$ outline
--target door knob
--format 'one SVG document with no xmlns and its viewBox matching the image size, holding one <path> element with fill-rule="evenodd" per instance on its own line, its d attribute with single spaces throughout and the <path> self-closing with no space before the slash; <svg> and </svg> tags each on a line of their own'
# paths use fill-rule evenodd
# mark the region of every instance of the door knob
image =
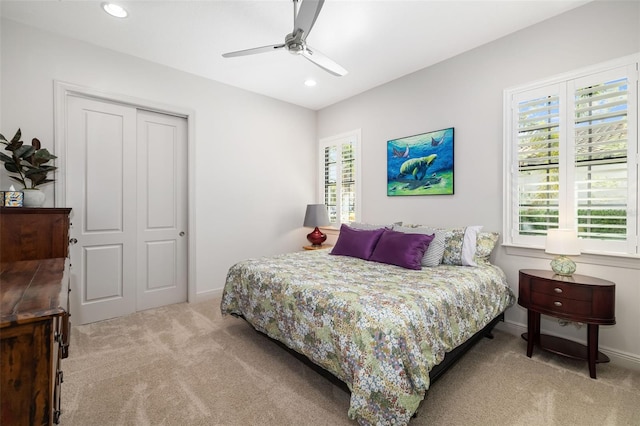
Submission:
<svg viewBox="0 0 640 426">
<path fill-rule="evenodd" d="M 70 244 L 72 245 L 77 243 L 77 239 L 75 238 L 71 238 L 69 241 Z"/>
<path fill-rule="evenodd" d="M 181 237 L 185 235 L 185 233 L 186 232 L 182 231 L 179 233 L 179 237 L 180 235 Z"/>
</svg>

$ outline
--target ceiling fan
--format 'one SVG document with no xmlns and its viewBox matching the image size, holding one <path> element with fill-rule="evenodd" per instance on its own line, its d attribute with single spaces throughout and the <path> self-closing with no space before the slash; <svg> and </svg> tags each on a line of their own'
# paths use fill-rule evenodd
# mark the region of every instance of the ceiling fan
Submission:
<svg viewBox="0 0 640 426">
<path fill-rule="evenodd" d="M 334 75 L 339 76 L 344 76 L 349 72 L 338 64 L 323 54 L 306 44 L 306 40 L 321 10 L 325 0 L 293 0 L 294 8 L 294 28 L 291 34 L 286 35 L 284 43 L 271 45 L 226 53 L 221 56 L 226 58 L 249 55 L 286 49 L 290 54 L 301 55 L 316 65 Z M 298 7 L 299 1 L 302 4 Z"/>
</svg>

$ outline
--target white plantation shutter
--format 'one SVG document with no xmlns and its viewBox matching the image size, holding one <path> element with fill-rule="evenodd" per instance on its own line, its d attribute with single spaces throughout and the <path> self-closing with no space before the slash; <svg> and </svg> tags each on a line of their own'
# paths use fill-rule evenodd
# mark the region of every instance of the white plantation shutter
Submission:
<svg viewBox="0 0 640 426">
<path fill-rule="evenodd" d="M 517 218 L 519 237 L 546 235 L 546 230 L 550 227 L 558 227 L 559 207 L 560 198 L 559 185 L 560 104 L 557 87 L 545 91 L 524 92 L 515 99 L 516 140 L 517 146 L 516 152 L 518 201 Z"/>
<path fill-rule="evenodd" d="M 359 130 L 327 139 L 320 140 L 321 174 L 321 186 L 320 190 L 324 203 L 327 207 L 331 223 L 335 225 L 352 222 L 359 220 L 359 160 L 358 156 L 360 135 Z"/>
<path fill-rule="evenodd" d="M 579 236 L 587 246 L 594 246 L 594 240 L 598 240 L 607 246 L 608 250 L 616 250 L 616 244 L 622 249 L 631 236 L 635 235 L 634 216 L 636 210 L 634 197 L 629 196 L 631 168 L 634 164 L 633 157 L 634 151 L 630 152 L 629 135 L 629 110 L 634 109 L 630 102 L 628 70 L 624 67 L 607 72 L 582 78 L 570 83 L 568 89 L 572 96 L 573 104 L 572 116 L 573 120 L 576 212 Z"/>
<path fill-rule="evenodd" d="M 356 221 L 355 213 L 356 211 L 356 191 L 355 184 L 356 166 L 353 142 L 341 145 L 342 160 L 341 163 L 341 173 L 340 212 L 340 223 L 347 223 Z"/>
<path fill-rule="evenodd" d="M 339 147 L 335 145 L 324 147 L 324 192 L 324 203 L 327 207 L 331 224 L 339 221 L 337 219 L 338 187 L 339 189 L 338 180 L 339 171 L 338 173 L 338 151 Z"/>
<path fill-rule="evenodd" d="M 638 155 L 637 62 L 611 67 L 584 72 L 524 88 L 505 91 L 505 117 L 507 125 L 505 136 L 505 177 L 507 192 L 505 233 L 507 242 L 516 245 L 543 247 L 547 229 L 560 227 L 577 228 L 584 251 L 630 254 L 638 254 L 638 182 L 637 161 Z"/>
</svg>

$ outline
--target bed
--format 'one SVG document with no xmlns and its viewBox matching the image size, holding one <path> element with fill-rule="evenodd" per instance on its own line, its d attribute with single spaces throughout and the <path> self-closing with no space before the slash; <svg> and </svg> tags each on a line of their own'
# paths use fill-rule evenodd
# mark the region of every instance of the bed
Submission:
<svg viewBox="0 0 640 426">
<path fill-rule="evenodd" d="M 423 399 L 433 376 L 446 355 L 495 323 L 514 300 L 502 270 L 488 261 L 479 262 L 474 267 L 448 264 L 411 269 L 350 256 L 332 255 L 330 249 L 292 253 L 243 261 L 229 269 L 220 307 L 223 313 L 242 317 L 256 329 L 304 356 L 345 383 L 351 392 L 348 416 L 362 424 L 407 424 Z"/>
</svg>

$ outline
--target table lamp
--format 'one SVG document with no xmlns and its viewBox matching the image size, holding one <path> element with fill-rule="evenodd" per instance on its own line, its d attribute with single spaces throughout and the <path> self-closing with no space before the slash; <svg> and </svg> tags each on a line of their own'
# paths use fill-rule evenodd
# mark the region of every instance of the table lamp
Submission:
<svg viewBox="0 0 640 426">
<path fill-rule="evenodd" d="M 316 228 L 306 236 L 308 240 L 314 247 L 320 247 L 323 242 L 327 239 L 327 236 L 318 229 L 318 226 L 326 226 L 330 225 L 329 219 L 326 206 L 323 204 L 309 204 L 307 206 L 303 226 L 306 227 L 311 227 Z"/>
<path fill-rule="evenodd" d="M 555 274 L 565 276 L 571 276 L 576 270 L 576 263 L 567 257 L 569 255 L 580 255 L 579 241 L 576 229 L 564 229 L 558 228 L 556 229 L 548 229 L 547 234 L 545 248 L 545 252 L 549 254 L 554 254 L 559 255 L 551 261 L 551 268 Z"/>
</svg>

